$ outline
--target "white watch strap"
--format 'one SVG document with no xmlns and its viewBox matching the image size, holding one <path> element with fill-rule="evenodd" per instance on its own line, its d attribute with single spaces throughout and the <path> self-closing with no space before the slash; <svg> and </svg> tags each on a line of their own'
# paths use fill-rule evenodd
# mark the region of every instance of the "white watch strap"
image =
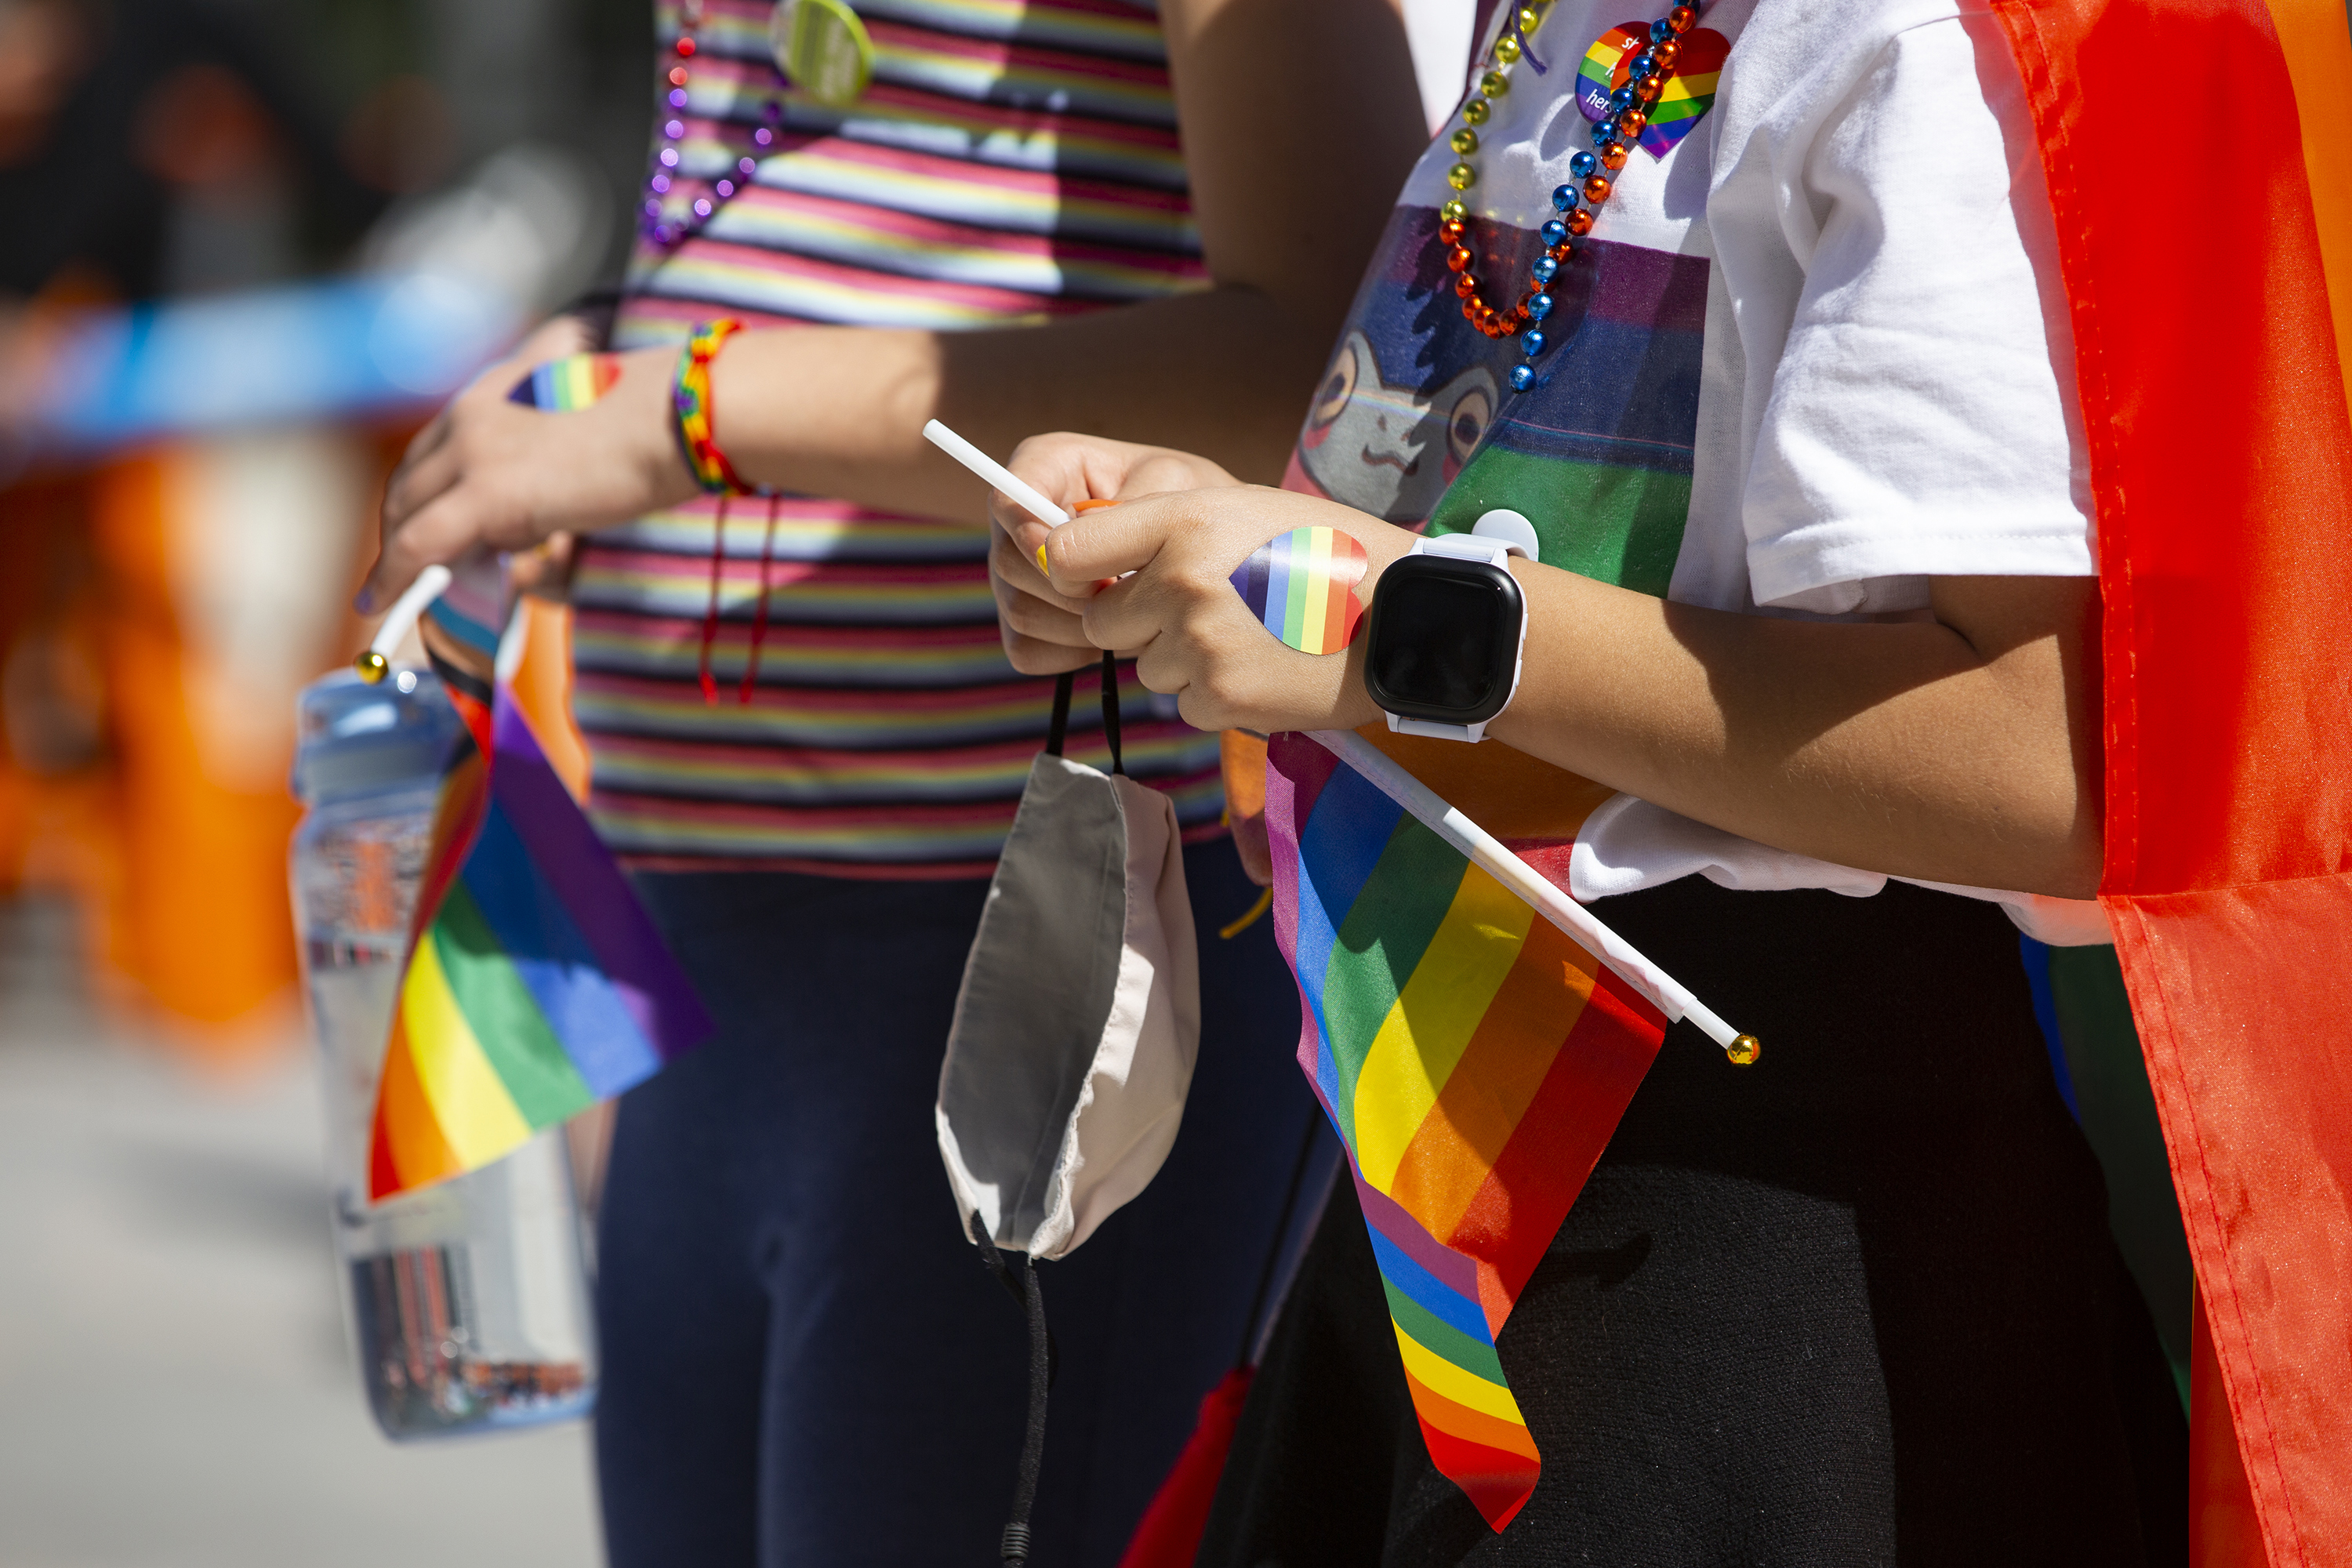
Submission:
<svg viewBox="0 0 2352 1568">
<path fill-rule="evenodd" d="M 1409 553 L 1444 556 L 1479 561 L 1503 568 L 1512 552 L 1509 542 L 1464 533 L 1455 533 L 1417 540 Z"/>
<path fill-rule="evenodd" d="M 1391 712 L 1386 715 L 1390 731 L 1396 733 L 1477 743 L 1483 741 L 1488 720 L 1471 725 L 1457 725 L 1404 718 Z"/>
</svg>

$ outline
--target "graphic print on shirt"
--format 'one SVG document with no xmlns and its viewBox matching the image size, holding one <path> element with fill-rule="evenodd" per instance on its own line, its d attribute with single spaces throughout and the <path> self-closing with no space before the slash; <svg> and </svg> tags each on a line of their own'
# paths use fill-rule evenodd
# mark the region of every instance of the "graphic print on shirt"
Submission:
<svg viewBox="0 0 2352 1568">
<path fill-rule="evenodd" d="M 1507 506 L 1535 521 L 1546 563 L 1661 596 L 1672 577 L 1688 510 L 1708 271 L 1706 259 L 1601 239 L 1583 241 L 1551 285 L 1556 305 L 1545 326 L 1555 345 L 1539 360 L 1537 385 L 1515 397 L 1498 392 L 1519 353 L 1514 340 L 1488 340 L 1463 321 L 1435 237 L 1435 209 L 1400 205 L 1393 215 L 1295 450 L 1286 487 L 1328 497 L 1409 527 L 1426 521 L 1431 533 L 1467 531 L 1486 510 Z M 1538 233 L 1477 218 L 1472 224 L 1482 277 L 1522 277 L 1543 246 Z"/>
</svg>

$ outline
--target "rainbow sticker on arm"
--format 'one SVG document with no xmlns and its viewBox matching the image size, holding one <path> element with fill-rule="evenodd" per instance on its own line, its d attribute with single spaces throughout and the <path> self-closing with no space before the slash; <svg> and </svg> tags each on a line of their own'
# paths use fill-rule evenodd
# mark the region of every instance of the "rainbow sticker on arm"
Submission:
<svg viewBox="0 0 2352 1568">
<path fill-rule="evenodd" d="M 618 356 L 607 353 L 573 355 L 541 363 L 531 370 L 509 390 L 509 402 L 550 412 L 571 412 L 584 409 L 601 399 L 621 377 Z"/>
<path fill-rule="evenodd" d="M 1347 533 L 1327 526 L 1299 528 L 1260 545 L 1233 574 L 1230 580 L 1254 615 L 1286 646 L 1318 656 L 1346 649 L 1363 613 L 1356 589 L 1367 572 L 1368 559 L 1362 545 Z"/>
</svg>

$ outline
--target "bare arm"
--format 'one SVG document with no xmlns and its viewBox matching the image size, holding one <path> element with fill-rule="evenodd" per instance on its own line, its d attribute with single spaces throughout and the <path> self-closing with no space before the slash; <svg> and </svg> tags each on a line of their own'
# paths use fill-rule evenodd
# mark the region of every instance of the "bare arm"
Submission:
<svg viewBox="0 0 2352 1568">
<path fill-rule="evenodd" d="M 1779 847 L 1891 875 L 2073 897 L 2094 893 L 2099 871 L 2095 678 L 2089 665 L 2095 585 L 2090 578 L 1938 578 L 1929 618 L 1883 624 L 1832 624 L 1744 616 L 1680 605 L 1552 568 L 1514 561 L 1529 615 L 1522 689 L 1489 732 L 1517 749 L 1693 818 Z M 1202 728 L 1297 729 L 1357 727 L 1381 717 L 1363 689 L 1361 639 L 1345 657 L 1312 658 L 1283 647 L 1249 616 L 1226 577 L 1254 545 L 1290 528 L 1320 523 L 1345 529 L 1365 544 L 1375 574 L 1411 547 L 1412 535 L 1329 501 L 1236 486 L 1150 497 L 1082 517 L 1053 533 L 1016 525 L 993 561 L 1017 666 L 1049 668 L 1070 639 L 1141 650 L 1138 672 L 1151 689 L 1178 694 L 1184 717 Z M 1034 550 L 1046 542 L 1053 584 L 1037 578 Z M 1030 458 L 1038 479 L 1050 479 L 1052 464 Z"/>
<path fill-rule="evenodd" d="M 1396 0 L 1170 0 L 1161 7 L 1196 217 L 1213 287 L 1204 291 L 1028 327 L 956 333 L 829 327 L 747 333 L 731 342 L 713 374 L 716 435 L 741 473 L 754 482 L 935 516 L 975 516 L 984 501 L 971 479 L 920 441 L 921 425 L 937 416 L 986 447 L 1006 451 L 1030 431 L 1058 427 L 1183 443 L 1255 478 L 1275 478 L 1349 300 L 1332 282 L 1359 275 L 1426 134 Z M 377 599 L 397 592 L 425 563 L 451 559 L 479 542 L 516 549 L 559 531 L 604 527 L 692 495 L 667 432 L 667 383 L 674 353 L 649 350 L 625 357 L 623 382 L 595 407 L 551 420 L 501 401 L 527 361 L 490 374 L 422 435 L 386 496 L 384 550 L 369 587 Z"/>
</svg>

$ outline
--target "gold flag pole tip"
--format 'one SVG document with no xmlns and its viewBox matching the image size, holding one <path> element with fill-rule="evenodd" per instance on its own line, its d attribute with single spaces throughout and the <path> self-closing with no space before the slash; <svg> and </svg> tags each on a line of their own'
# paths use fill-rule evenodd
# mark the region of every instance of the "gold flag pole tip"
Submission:
<svg viewBox="0 0 2352 1568">
<path fill-rule="evenodd" d="M 1725 1049 L 1729 1063 L 1742 1067 L 1754 1065 L 1760 1058 L 1760 1042 L 1754 1035 L 1739 1034 Z"/>
<path fill-rule="evenodd" d="M 354 658 L 353 667 L 362 680 L 371 685 L 382 682 L 390 668 L 389 662 L 383 654 L 371 648 L 362 652 Z"/>
</svg>

